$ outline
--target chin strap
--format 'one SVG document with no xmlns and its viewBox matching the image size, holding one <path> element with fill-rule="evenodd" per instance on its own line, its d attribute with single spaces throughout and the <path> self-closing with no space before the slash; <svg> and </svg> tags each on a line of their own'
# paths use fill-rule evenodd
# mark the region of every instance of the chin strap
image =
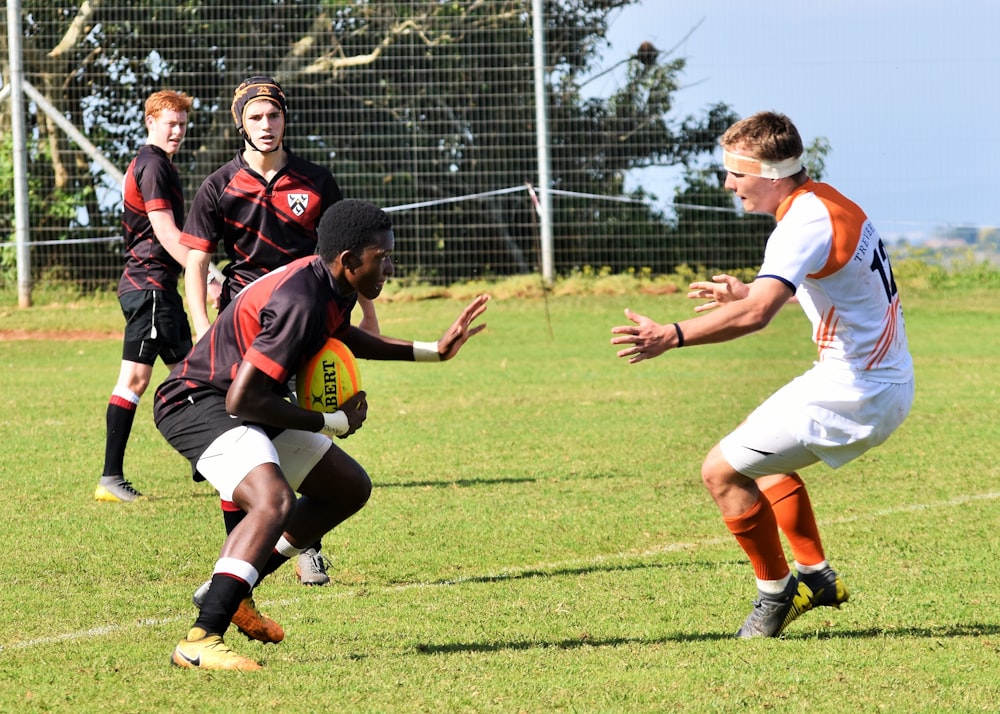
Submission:
<svg viewBox="0 0 1000 714">
<path fill-rule="evenodd" d="M 280 141 L 274 150 L 267 151 L 263 151 L 254 145 L 252 141 L 247 134 L 244 129 L 240 129 L 239 133 L 249 147 L 261 154 L 273 153 L 281 150 L 283 145 Z"/>
</svg>

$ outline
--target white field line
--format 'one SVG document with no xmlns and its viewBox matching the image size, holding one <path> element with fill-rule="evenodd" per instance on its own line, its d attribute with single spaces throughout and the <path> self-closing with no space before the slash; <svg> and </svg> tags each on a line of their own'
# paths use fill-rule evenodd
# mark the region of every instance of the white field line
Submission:
<svg viewBox="0 0 1000 714">
<path fill-rule="evenodd" d="M 732 541 L 731 536 L 726 535 L 684 543 L 676 542 L 644 550 L 602 555 L 583 560 L 542 563 L 531 566 L 504 569 L 492 574 L 470 576 L 442 581 L 410 583 L 385 587 L 382 591 L 389 593 L 428 588 L 446 587 L 490 580 L 500 580 L 514 578 L 526 573 L 584 567 L 590 565 L 612 561 L 626 561 L 656 555 L 724 544 Z M 140 629 L 192 620 L 191 612 L 167 618 L 149 618 L 130 623 L 108 625 L 0 645 L 0 652 L 21 650 L 73 641 L 95 639 L 127 630 Z M 995 500 L 1000 498 L 1000 491 L 960 496 L 939 502 L 895 507 L 869 513 L 823 520 L 821 526 L 849 523 L 864 519 L 887 517 L 908 513 L 960 506 L 971 502 Z M 302 601 L 302 596 L 273 602 L 281 606 L 292 605 Z M 331 594 L 334 598 L 349 597 L 351 592 L 339 591 Z M 310 598 L 316 595 L 315 589 L 310 589 Z"/>
</svg>

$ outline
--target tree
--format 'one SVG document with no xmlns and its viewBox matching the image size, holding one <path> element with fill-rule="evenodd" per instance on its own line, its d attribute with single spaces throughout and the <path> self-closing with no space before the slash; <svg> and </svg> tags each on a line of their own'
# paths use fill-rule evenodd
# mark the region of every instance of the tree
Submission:
<svg viewBox="0 0 1000 714">
<path fill-rule="evenodd" d="M 675 244 L 679 264 L 685 263 L 708 274 L 752 267 L 760 263 L 765 242 L 776 223 L 771 215 L 734 212 L 734 197 L 724 186 L 727 171 L 718 164 L 710 164 L 704 169 L 685 161 L 685 180 L 675 193 L 675 222 L 668 236 Z M 829 141 L 820 136 L 804 148 L 803 162 L 811 178 L 821 182 L 825 169 L 825 157 L 830 151 Z M 710 110 L 707 128 L 699 137 L 700 142 L 713 142 L 738 118 L 724 105 L 719 105 Z"/>
<path fill-rule="evenodd" d="M 229 109 L 233 89 L 247 74 L 270 74 L 281 82 L 290 100 L 288 144 L 296 153 L 330 166 L 348 194 L 391 207 L 421 205 L 405 215 L 405 237 L 397 247 L 405 265 L 425 278 L 442 281 L 529 271 L 537 266 L 537 220 L 527 194 L 506 190 L 537 181 L 530 3 L 526 0 L 456 1 L 254 0 L 231 5 L 205 0 L 135 0 L 131 2 L 23 0 L 26 78 L 122 169 L 145 136 L 140 109 L 147 94 L 164 87 L 182 89 L 197 98 L 187 141 L 176 159 L 190 199 L 202 179 L 239 149 Z M 647 165 L 692 163 L 711 150 L 727 112 L 723 105 L 679 124 L 671 119 L 672 103 L 685 63 L 644 42 L 627 61 L 627 80 L 610 98 L 584 98 L 579 87 L 596 68 L 611 14 L 635 0 L 547 0 L 545 14 L 553 188 L 569 195 L 555 203 L 557 271 L 584 264 L 669 270 L 673 261 L 656 256 L 670 224 L 643 202 L 597 202 L 588 196 L 621 196 L 625 173 Z M 73 203 L 73 212 L 55 212 L 45 220 L 60 236 L 117 232 L 121 206 L 99 169 L 40 112 L 32 112 L 33 178 Z M 477 200 L 457 202 L 454 197 L 472 195 Z M 640 188 L 632 195 L 641 201 L 647 194 Z M 116 280 L 117 265 L 105 278 Z"/>
</svg>

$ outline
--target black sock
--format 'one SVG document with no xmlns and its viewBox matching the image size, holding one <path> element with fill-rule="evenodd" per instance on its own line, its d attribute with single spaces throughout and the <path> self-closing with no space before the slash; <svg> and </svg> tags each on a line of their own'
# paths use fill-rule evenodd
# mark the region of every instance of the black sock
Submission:
<svg viewBox="0 0 1000 714">
<path fill-rule="evenodd" d="M 124 474 L 123 464 L 125 451 L 133 424 L 136 411 L 136 405 L 120 406 L 118 402 L 114 396 L 113 401 L 108 404 L 106 415 L 107 431 L 105 459 L 103 476 L 115 476 Z"/>
<path fill-rule="evenodd" d="M 273 551 L 260 573 L 258 582 L 264 579 L 264 577 L 274 572 L 282 565 L 289 560 L 289 558 Z"/>
<path fill-rule="evenodd" d="M 223 516 L 227 535 L 231 534 L 236 527 L 243 520 L 247 514 L 244 510 L 236 510 L 234 511 L 223 509 Z"/>
<path fill-rule="evenodd" d="M 213 575 L 211 585 L 194 626 L 202 628 L 207 634 L 224 635 L 230 624 L 233 616 L 239 607 L 243 599 L 249 595 L 251 589 L 245 581 L 228 575 L 218 573 Z"/>
</svg>

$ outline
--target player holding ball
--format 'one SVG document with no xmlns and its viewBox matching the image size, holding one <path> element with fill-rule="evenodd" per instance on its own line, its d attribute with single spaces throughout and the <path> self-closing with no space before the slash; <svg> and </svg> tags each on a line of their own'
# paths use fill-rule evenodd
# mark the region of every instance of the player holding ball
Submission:
<svg viewBox="0 0 1000 714">
<path fill-rule="evenodd" d="M 195 478 L 205 478 L 218 490 L 224 506 L 247 513 L 225 539 L 194 625 L 172 654 L 172 663 L 184 668 L 258 670 L 261 664 L 232 651 L 222 639 L 231 622 L 252 639 L 276 643 L 285 637 L 281 626 L 257 611 L 251 592 L 262 579 L 366 505 L 372 484 L 364 468 L 326 435 L 345 438 L 363 426 L 368 408 L 365 391 L 358 392 L 332 414 L 310 411 L 286 399 L 288 381 L 332 336 L 342 341 L 359 359 L 441 361 L 453 358 L 468 339 L 482 331 L 486 324 L 472 325 L 485 310 L 488 296 L 475 297 L 437 342 L 411 342 L 372 334 L 350 325 L 350 313 L 360 295 L 375 300 L 393 271 L 394 233 L 389 215 L 371 203 L 343 199 L 326 210 L 318 226 L 317 255 L 297 260 L 249 284 L 221 314 L 157 391 L 153 417 L 166 440 L 192 463 Z"/>
</svg>

